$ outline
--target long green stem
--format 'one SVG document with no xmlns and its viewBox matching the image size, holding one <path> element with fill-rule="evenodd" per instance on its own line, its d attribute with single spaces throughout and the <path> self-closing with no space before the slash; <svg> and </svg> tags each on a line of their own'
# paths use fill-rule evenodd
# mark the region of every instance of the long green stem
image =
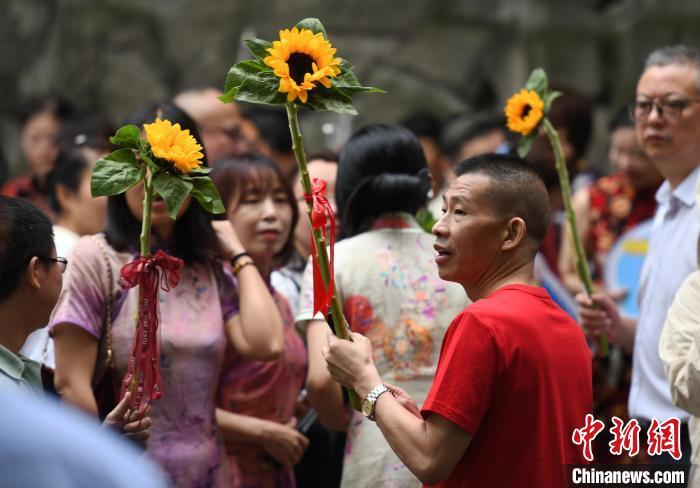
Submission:
<svg viewBox="0 0 700 488">
<path fill-rule="evenodd" d="M 576 256 L 576 267 L 580 278 L 589 297 L 592 295 L 594 290 L 591 276 L 586 257 L 578 230 L 575 216 L 572 205 L 572 197 L 567 166 L 558 134 L 547 118 L 544 118 L 543 125 L 547 134 L 553 149 L 556 161 L 556 167 L 558 174 L 568 223 L 570 231 L 570 236 L 573 242 Z M 601 334 L 599 337 L 599 351 L 602 356 L 608 355 L 608 343 L 605 335 Z"/>
<path fill-rule="evenodd" d="M 306 158 L 303 146 L 303 140 L 298 123 L 297 108 L 293 103 L 285 103 L 287 112 L 295 157 L 299 168 L 301 184 L 305 194 L 310 195 L 312 191 L 312 187 Z M 313 229 L 312 233 L 317 253 L 317 262 L 326 288 L 331 280 L 330 268 L 325 239 L 321 229 Z M 339 298 L 336 290 L 334 290 L 331 305 L 331 310 L 335 332 L 338 337 L 351 340 Z M 349 398 L 354 409 L 359 411 L 361 407 L 360 399 L 354 391 L 348 390 Z M 307 202 L 307 212 L 310 222 L 313 207 L 312 202 Z"/>
<path fill-rule="evenodd" d="M 149 169 L 144 179 L 144 191 L 145 193 L 143 203 L 142 226 L 140 237 L 140 253 L 141 257 L 148 257 L 150 253 L 151 219 L 151 213 L 154 196 L 154 190 Z M 133 399 L 136 395 L 136 391 L 139 373 L 138 368 L 138 362 L 135 363 L 131 384 L 129 388 Z M 141 312 L 141 295 L 142 291 L 139 286 L 138 293 L 138 306 L 136 312 L 136 317 L 135 324 L 138 325 Z"/>
</svg>

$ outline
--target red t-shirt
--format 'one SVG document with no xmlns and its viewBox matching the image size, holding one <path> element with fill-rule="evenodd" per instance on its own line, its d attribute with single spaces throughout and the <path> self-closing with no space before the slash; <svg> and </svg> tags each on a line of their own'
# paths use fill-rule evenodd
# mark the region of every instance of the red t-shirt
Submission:
<svg viewBox="0 0 700 488">
<path fill-rule="evenodd" d="M 584 425 L 585 415 L 592 412 L 592 378 L 591 355 L 580 327 L 554 303 L 543 288 L 521 285 L 509 285 L 470 305 L 454 319 L 444 338 L 434 382 L 422 409 L 424 418 L 435 412 L 473 435 L 470 444 L 449 478 L 436 486 L 446 487 L 562 487 L 567 485 L 566 464 L 585 464 L 581 449 L 571 441 L 573 430 Z"/>
</svg>

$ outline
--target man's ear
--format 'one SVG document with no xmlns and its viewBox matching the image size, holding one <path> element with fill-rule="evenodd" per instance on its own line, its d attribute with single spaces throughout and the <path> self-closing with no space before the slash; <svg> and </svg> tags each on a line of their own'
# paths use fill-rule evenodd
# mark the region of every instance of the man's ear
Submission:
<svg viewBox="0 0 700 488">
<path fill-rule="evenodd" d="M 504 231 L 505 236 L 501 247 L 503 251 L 510 251 L 520 246 L 526 238 L 526 223 L 521 217 L 513 217 L 507 221 Z"/>
<path fill-rule="evenodd" d="M 37 290 L 41 288 L 42 276 L 44 273 L 39 257 L 34 256 L 31 259 L 26 269 L 26 276 L 28 284 Z"/>
</svg>

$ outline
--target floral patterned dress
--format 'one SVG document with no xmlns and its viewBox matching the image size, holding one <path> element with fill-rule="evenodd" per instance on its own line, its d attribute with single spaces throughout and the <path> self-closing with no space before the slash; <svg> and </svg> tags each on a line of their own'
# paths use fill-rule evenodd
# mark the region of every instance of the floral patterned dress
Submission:
<svg viewBox="0 0 700 488">
<path fill-rule="evenodd" d="M 420 404 L 424 401 L 433 380 L 443 336 L 452 320 L 468 303 L 466 295 L 459 285 L 442 281 L 438 275 L 432 246 L 436 238 L 422 230 L 412 216 L 403 213 L 384 216 L 376 221 L 372 230 L 339 242 L 335 249 L 335 280 L 344 313 L 352 330 L 364 334 L 371 340 L 374 350 L 374 361 L 383 380 L 404 389 Z M 390 448 L 375 423 L 364 418 L 361 413 L 355 412 L 348 432 L 342 478 L 342 487 L 408 487 L 422 485 Z M 313 294 L 311 266 L 307 266 L 302 286 L 298 323 L 302 325 L 312 318 Z"/>
<path fill-rule="evenodd" d="M 153 424 L 145 453 L 160 465 L 177 487 L 227 487 L 230 475 L 224 449 L 215 419 L 215 394 L 227 342 L 223 324 L 237 313 L 238 307 L 233 288 L 233 278 L 225 273 L 218 279 L 209 268 L 185 265 L 180 271 L 180 284 L 169 292 L 159 291 L 161 366 L 164 394 L 162 398 L 152 402 L 149 412 Z M 133 342 L 138 288 L 122 291 L 116 282 L 120 267 L 134 258 L 128 253 L 116 253 L 101 235 L 82 238 L 73 249 L 65 276 L 63 288 L 49 327 L 62 323 L 74 324 L 99 339 L 102 333 L 102 319 L 109 289 L 115 293 L 112 328 L 113 355 L 116 370 L 120 377 L 125 376 Z M 105 258 L 99 246 L 104 246 L 112 270 L 114 282 L 109 284 Z"/>
<path fill-rule="evenodd" d="M 268 362 L 244 360 L 236 357 L 231 348 L 227 353 L 224 369 L 219 383 L 216 406 L 238 414 L 251 416 L 284 424 L 293 417 L 296 403 L 306 377 L 307 359 L 306 347 L 295 328 L 289 305 L 285 297 L 273 290 L 273 295 L 282 317 L 285 331 L 285 351 L 280 359 Z M 246 443 L 230 443 L 226 445 L 231 469 L 231 481 L 229 486 L 237 488 L 291 488 L 295 486 L 294 470 L 283 467 L 273 459 L 258 445 Z"/>
</svg>

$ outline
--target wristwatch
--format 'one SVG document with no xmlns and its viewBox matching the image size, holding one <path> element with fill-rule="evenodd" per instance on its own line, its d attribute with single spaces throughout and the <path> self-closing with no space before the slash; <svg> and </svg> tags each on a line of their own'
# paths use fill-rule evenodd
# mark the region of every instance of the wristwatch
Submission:
<svg viewBox="0 0 700 488">
<path fill-rule="evenodd" d="M 390 390 L 383 384 L 379 384 L 373 389 L 367 395 L 362 402 L 362 412 L 369 420 L 374 421 L 374 411 L 376 402 L 379 397 L 384 393 Z"/>
</svg>

